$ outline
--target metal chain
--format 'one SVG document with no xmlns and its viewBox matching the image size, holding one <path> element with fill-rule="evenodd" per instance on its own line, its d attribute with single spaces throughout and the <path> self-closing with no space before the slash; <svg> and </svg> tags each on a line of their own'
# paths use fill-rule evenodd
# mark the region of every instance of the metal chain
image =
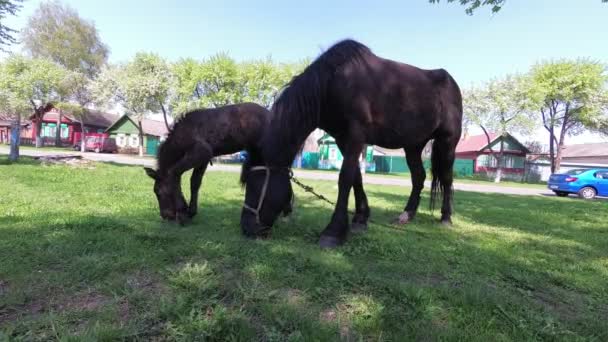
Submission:
<svg viewBox="0 0 608 342">
<path fill-rule="evenodd" d="M 306 192 L 310 193 L 315 196 L 319 199 L 328 203 L 332 205 L 336 204 L 325 197 L 325 196 L 314 191 L 312 187 L 304 184 L 297 179 L 291 171 L 290 177 L 293 182 L 300 187 Z M 380 223 L 368 218 L 367 220 L 368 222 L 376 225 L 383 226 L 390 229 L 402 231 L 402 229 L 397 228 L 391 225 L 384 223 Z M 355 215 L 354 211 L 348 210 L 349 215 Z"/>
<path fill-rule="evenodd" d="M 304 184 L 299 181 L 296 177 L 292 175 L 291 178 L 294 183 L 301 187 L 304 191 L 312 194 L 317 197 L 317 198 L 326 202 L 332 205 L 336 205 L 334 203 L 321 194 L 316 193 L 312 187 Z"/>
</svg>

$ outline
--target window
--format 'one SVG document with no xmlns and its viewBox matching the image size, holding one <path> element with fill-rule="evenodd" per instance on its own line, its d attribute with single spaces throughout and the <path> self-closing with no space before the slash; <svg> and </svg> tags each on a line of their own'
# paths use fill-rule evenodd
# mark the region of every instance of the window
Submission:
<svg viewBox="0 0 608 342">
<path fill-rule="evenodd" d="M 608 180 L 608 171 L 599 171 L 595 173 L 595 178 Z"/>
<path fill-rule="evenodd" d="M 328 159 L 331 160 L 336 160 L 337 158 L 337 151 L 335 147 L 331 147 L 329 148 Z"/>
<path fill-rule="evenodd" d="M 118 134 L 116 137 L 116 143 L 119 147 L 123 147 L 127 145 L 127 139 L 125 135 L 123 134 Z"/>
<path fill-rule="evenodd" d="M 129 145 L 134 148 L 139 147 L 139 139 L 138 135 L 134 134 L 131 134 L 129 137 Z"/>
</svg>

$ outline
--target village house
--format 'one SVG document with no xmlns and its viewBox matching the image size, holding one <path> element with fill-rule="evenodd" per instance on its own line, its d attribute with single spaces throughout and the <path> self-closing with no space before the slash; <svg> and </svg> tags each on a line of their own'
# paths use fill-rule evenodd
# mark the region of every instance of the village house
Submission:
<svg viewBox="0 0 608 342">
<path fill-rule="evenodd" d="M 473 173 L 481 173 L 490 175 L 496 172 L 497 166 L 497 160 L 491 156 L 493 152 L 496 156 L 500 152 L 501 141 L 503 144 L 503 164 L 502 171 L 505 178 L 521 179 L 525 171 L 525 164 L 526 156 L 530 151 L 526 147 L 510 134 L 500 135 L 493 133 L 489 133 L 489 143 L 485 134 L 471 136 L 463 135 L 456 148 L 456 158 L 463 160 L 473 160 Z"/>
<path fill-rule="evenodd" d="M 137 124 L 129 115 L 125 114 L 120 117 L 104 131 L 111 137 L 115 139 L 120 153 L 137 153 L 139 149 L 139 134 Z M 142 122 L 142 127 L 144 135 L 144 153 L 150 155 L 156 155 L 160 142 L 166 138 L 168 131 L 164 122 L 145 118 Z"/>
</svg>

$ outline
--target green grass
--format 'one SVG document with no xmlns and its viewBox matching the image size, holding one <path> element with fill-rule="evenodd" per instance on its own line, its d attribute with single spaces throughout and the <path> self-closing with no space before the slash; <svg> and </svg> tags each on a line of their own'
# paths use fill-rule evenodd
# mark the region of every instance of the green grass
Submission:
<svg viewBox="0 0 608 342">
<path fill-rule="evenodd" d="M 608 202 L 600 201 L 586 202 L 571 198 L 510 196 L 457 192 L 455 226 L 449 230 L 436 223 L 439 214 L 427 211 L 428 196 L 415 222 L 405 227 L 386 225 L 401 212 L 408 189 L 396 187 L 366 186 L 374 222 L 367 234 L 353 237 L 343 248 L 324 252 L 316 246 L 318 235 L 331 216 L 331 208 L 298 191 L 294 217 L 275 226 L 271 240 L 251 241 L 241 238 L 239 224 L 242 193 L 234 173 L 209 172 L 203 183 L 201 208 L 192 225 L 181 227 L 160 222 L 151 180 L 137 167 L 96 164 L 95 169 L 42 166 L 26 158 L 14 165 L 0 158 L 0 171 L 0 340 L 29 341 L 113 340 L 306 341 L 359 340 L 383 341 L 430 340 L 522 341 L 527 340 L 608 340 Z M 331 198 L 336 196 L 336 182 L 308 182 Z"/>
</svg>

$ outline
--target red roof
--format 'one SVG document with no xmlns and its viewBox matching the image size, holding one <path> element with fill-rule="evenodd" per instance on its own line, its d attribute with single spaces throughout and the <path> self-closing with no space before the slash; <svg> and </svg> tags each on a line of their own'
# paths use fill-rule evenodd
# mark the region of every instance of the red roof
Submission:
<svg viewBox="0 0 608 342">
<path fill-rule="evenodd" d="M 112 114 L 90 109 L 88 109 L 85 113 L 82 118 L 85 125 L 94 126 L 105 128 L 109 127 L 119 116 Z M 58 113 L 57 109 L 53 108 L 43 114 L 43 121 L 49 122 L 56 122 L 58 118 Z M 80 121 L 78 118 L 67 112 L 62 113 L 63 122 L 75 122 L 79 123 Z M 33 118 L 34 114 L 30 117 Z"/>
<path fill-rule="evenodd" d="M 459 142 L 456 148 L 456 153 L 477 152 L 481 150 L 488 145 L 488 141 L 486 135 L 482 134 L 483 135 L 467 136 L 463 136 Z M 497 134 L 493 133 L 489 133 L 490 138 L 490 142 L 493 142 L 498 136 Z"/>
</svg>

